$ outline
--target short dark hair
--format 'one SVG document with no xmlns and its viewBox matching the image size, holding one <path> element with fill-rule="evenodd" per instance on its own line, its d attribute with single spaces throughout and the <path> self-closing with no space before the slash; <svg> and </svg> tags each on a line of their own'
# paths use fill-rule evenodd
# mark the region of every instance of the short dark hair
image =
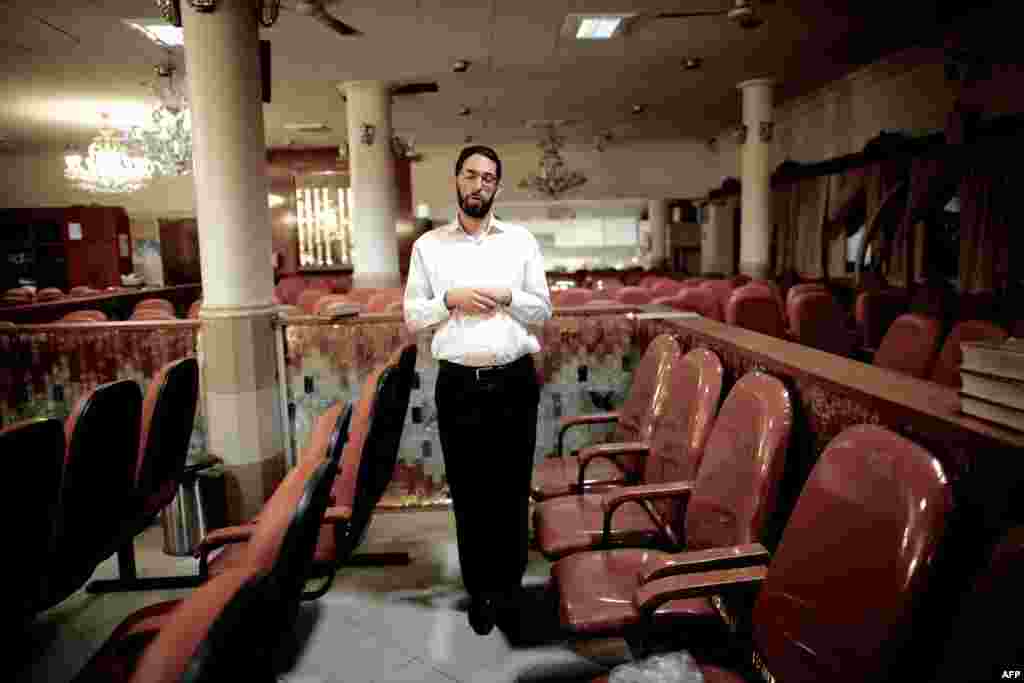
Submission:
<svg viewBox="0 0 1024 683">
<path fill-rule="evenodd" d="M 461 172 L 463 166 L 466 159 L 475 154 L 481 155 L 493 161 L 496 165 L 496 176 L 500 182 L 502 175 L 502 164 L 497 154 L 492 148 L 481 145 L 473 145 L 464 148 L 459 155 L 455 165 L 455 175 L 458 176 Z"/>
</svg>

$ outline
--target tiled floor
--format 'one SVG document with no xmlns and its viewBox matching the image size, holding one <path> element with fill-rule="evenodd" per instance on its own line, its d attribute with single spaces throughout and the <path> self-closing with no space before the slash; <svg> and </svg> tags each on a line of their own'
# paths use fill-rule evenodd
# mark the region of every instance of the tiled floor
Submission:
<svg viewBox="0 0 1024 683">
<path fill-rule="evenodd" d="M 551 564 L 533 552 L 526 576 L 528 614 L 538 646 L 512 647 L 497 629 L 483 638 L 469 628 L 464 611 L 465 597 L 459 577 L 453 518 L 448 511 L 377 513 L 363 548 L 364 552 L 409 551 L 413 561 L 408 566 L 346 568 L 339 572 L 328 595 L 303 607 L 298 630 L 309 635 L 294 667 L 279 678 L 285 683 L 384 682 L 415 681 L 426 683 L 450 683 L 454 681 L 555 681 L 586 680 L 628 657 L 624 643 L 618 640 L 571 642 L 557 630 L 557 611 L 546 589 Z M 122 619 L 139 607 L 188 594 L 185 590 L 92 595 L 81 591 L 35 620 L 24 646 L 16 680 L 62 683 L 70 680 Z M 135 541 L 140 575 L 185 574 L 195 571 L 194 560 L 173 558 L 162 553 L 162 529 L 156 525 Z M 93 578 L 116 577 L 116 558 L 111 558 L 99 568 Z"/>
</svg>

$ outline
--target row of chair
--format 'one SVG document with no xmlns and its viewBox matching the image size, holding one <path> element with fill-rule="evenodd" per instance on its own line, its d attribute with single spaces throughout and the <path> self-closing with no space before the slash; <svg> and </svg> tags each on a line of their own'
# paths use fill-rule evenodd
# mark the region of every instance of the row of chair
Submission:
<svg viewBox="0 0 1024 683">
<path fill-rule="evenodd" d="M 410 344 L 394 352 L 366 381 L 359 403 L 352 410 L 336 403 L 318 418 L 312 436 L 296 467 L 290 471 L 252 522 L 214 530 L 205 537 L 197 550 L 202 576 L 210 580 L 186 599 L 148 606 L 125 619 L 75 680 L 79 683 L 90 681 L 150 681 L 179 680 L 183 666 L 210 667 L 209 655 L 218 663 L 211 671 L 223 677 L 248 672 L 265 678 L 274 665 L 272 656 L 286 640 L 300 600 L 316 599 L 326 592 L 338 568 L 357 561 L 353 554 L 364 537 L 374 509 L 389 482 L 396 464 L 402 428 L 413 383 L 416 347 Z M 306 581 L 319 578 L 324 582 L 318 589 L 305 591 Z M 195 647 L 199 641 L 217 644 L 216 653 Z M 374 556 L 373 560 L 409 561 L 405 558 Z M 189 680 L 221 680 L 215 676 Z"/>
<path fill-rule="evenodd" d="M 0 302 L 12 305 L 19 305 L 57 301 L 67 298 L 76 298 L 120 291 L 129 291 L 124 287 L 112 286 L 101 290 L 86 286 L 78 286 L 71 288 L 66 295 L 61 289 L 54 287 L 44 287 L 37 290 L 33 287 L 23 286 L 6 290 L 0 298 Z"/>
<path fill-rule="evenodd" d="M 175 307 L 169 300 L 160 298 L 152 298 L 139 301 L 134 308 L 129 320 L 173 320 L 177 319 Z M 92 309 L 82 309 L 67 313 L 57 321 L 64 323 L 78 323 L 105 322 L 110 319 L 104 312 Z M 192 303 L 187 313 L 187 319 L 198 319 L 202 298 Z"/>
<path fill-rule="evenodd" d="M 7 518 L 28 521 L 16 524 L 14 545 L 24 556 L 14 567 L 21 602 L 18 618 L 25 619 L 60 602 L 84 585 L 100 562 L 118 552 L 121 578 L 101 586 L 100 591 L 137 587 L 132 540 L 149 525 L 161 509 L 173 500 L 186 460 L 198 396 L 198 365 L 192 356 L 166 365 L 151 383 L 144 399 L 136 381 L 123 380 L 101 385 L 84 395 L 64 423 L 49 417 L 17 423 L 0 431 L 0 450 L 8 454 L 18 470 L 18 483 L 33 492 L 27 516 L 21 501 Z"/>
</svg>

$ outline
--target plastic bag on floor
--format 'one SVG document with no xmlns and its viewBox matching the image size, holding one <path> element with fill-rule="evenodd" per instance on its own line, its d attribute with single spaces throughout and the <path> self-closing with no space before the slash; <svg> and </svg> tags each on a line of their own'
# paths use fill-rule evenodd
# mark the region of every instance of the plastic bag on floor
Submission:
<svg viewBox="0 0 1024 683">
<path fill-rule="evenodd" d="M 695 660 L 689 652 L 682 651 L 660 655 L 655 655 L 645 659 L 627 663 L 617 666 L 611 670 L 609 677 L 609 683 L 703 683 L 704 679 Z"/>
</svg>

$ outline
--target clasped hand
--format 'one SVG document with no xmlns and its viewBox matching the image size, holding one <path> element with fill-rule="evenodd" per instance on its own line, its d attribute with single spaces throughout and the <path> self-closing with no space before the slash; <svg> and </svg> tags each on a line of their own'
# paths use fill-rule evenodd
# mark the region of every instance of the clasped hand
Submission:
<svg viewBox="0 0 1024 683">
<path fill-rule="evenodd" d="M 447 306 L 468 313 L 477 314 L 494 312 L 499 306 L 511 304 L 511 291 L 507 288 L 454 288 L 447 291 L 445 297 Z"/>
</svg>

